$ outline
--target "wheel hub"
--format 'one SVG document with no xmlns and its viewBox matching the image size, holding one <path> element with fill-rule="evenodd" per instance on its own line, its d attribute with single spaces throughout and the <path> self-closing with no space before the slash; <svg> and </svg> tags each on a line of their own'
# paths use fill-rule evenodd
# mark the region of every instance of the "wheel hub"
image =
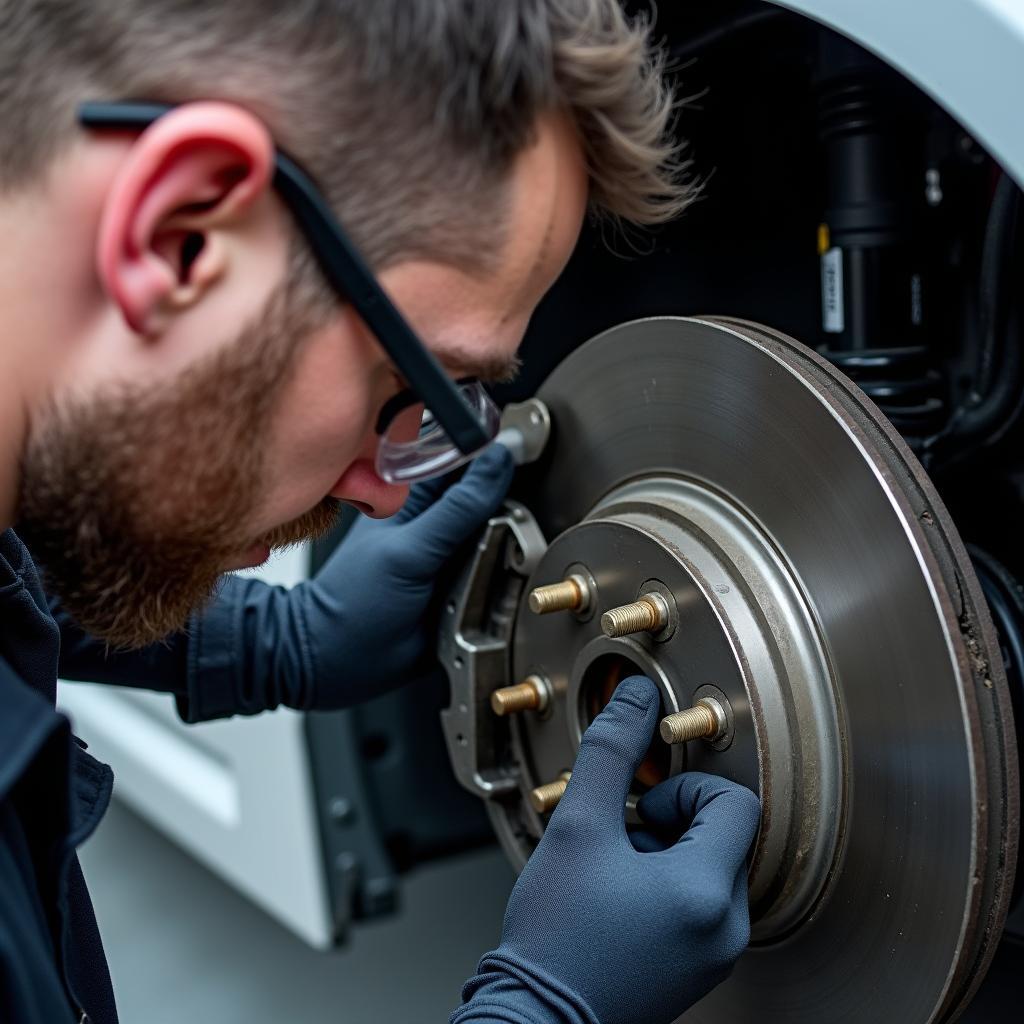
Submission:
<svg viewBox="0 0 1024 1024">
<path fill-rule="evenodd" d="M 761 830 L 750 871 L 755 941 L 781 932 L 807 914 L 820 893 L 832 861 L 842 816 L 839 721 L 824 650 L 796 581 L 749 516 L 703 484 L 678 478 L 652 477 L 631 482 L 608 493 L 583 520 L 553 541 L 529 581 L 529 587 L 553 582 L 582 567 L 593 580 L 595 594 L 589 615 L 536 615 L 520 606 L 512 662 L 514 679 L 536 674 L 548 680 L 555 696 L 550 715 L 517 717 L 513 726 L 514 748 L 530 782 L 541 784 L 572 765 L 564 759 L 578 747 L 583 730 L 609 695 L 606 685 L 598 703 L 587 685 L 609 679 L 599 666 L 618 662 L 653 678 L 661 689 L 663 712 L 669 714 L 712 694 L 723 702 L 731 728 L 725 742 L 666 746 L 671 775 L 685 769 L 718 772 L 761 793 L 772 792 L 771 811 Z M 670 634 L 612 639 L 603 636 L 594 608 L 618 607 L 659 588 L 672 600 Z M 529 837 L 539 839 L 543 823 L 535 816 L 527 822 Z M 519 863 L 529 854 L 529 841 L 513 851 Z M 626 673 L 612 672 L 615 683 Z"/>
</svg>

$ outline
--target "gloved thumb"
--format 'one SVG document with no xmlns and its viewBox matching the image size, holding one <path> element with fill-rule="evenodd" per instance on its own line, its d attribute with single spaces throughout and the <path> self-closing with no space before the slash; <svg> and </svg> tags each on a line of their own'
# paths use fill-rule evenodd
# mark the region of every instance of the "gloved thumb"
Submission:
<svg viewBox="0 0 1024 1024">
<path fill-rule="evenodd" d="M 410 549 L 416 553 L 419 569 L 428 576 L 438 572 L 464 541 L 485 524 L 504 500 L 514 474 L 514 464 L 510 453 L 504 446 L 494 444 L 477 457 L 461 479 L 450 487 L 408 526 Z"/>
<path fill-rule="evenodd" d="M 592 820 L 597 830 L 606 834 L 609 824 L 615 821 L 622 823 L 622 835 L 625 836 L 625 803 L 633 777 L 651 742 L 654 728 L 659 716 L 660 694 L 654 683 L 644 676 L 632 676 L 620 683 L 611 700 L 584 733 L 569 785 L 554 815 L 578 813 Z"/>
<path fill-rule="evenodd" d="M 638 813 L 646 824 L 663 832 L 686 832 L 673 848 L 677 853 L 719 865 L 729 879 L 741 868 L 758 829 L 761 807 L 757 796 L 747 788 L 719 776 L 689 771 L 673 777 L 661 783 L 645 794 L 638 803 Z"/>
</svg>

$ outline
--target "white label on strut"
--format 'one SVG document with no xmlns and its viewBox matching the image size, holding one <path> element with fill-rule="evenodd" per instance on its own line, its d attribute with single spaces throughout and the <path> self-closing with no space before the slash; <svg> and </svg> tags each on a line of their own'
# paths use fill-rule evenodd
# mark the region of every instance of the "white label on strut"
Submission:
<svg viewBox="0 0 1024 1024">
<path fill-rule="evenodd" d="M 821 275 L 823 326 L 824 331 L 830 333 L 841 333 L 844 329 L 843 261 L 842 250 L 838 247 L 833 247 L 821 255 Z"/>
</svg>

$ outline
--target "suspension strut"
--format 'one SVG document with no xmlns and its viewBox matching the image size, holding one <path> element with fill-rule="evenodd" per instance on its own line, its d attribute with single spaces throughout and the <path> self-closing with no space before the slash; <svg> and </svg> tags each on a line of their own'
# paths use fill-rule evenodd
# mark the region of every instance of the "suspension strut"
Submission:
<svg viewBox="0 0 1024 1024">
<path fill-rule="evenodd" d="M 927 260 L 918 239 L 919 212 L 924 201 L 922 133 L 915 128 L 905 91 L 886 66 L 860 48 L 831 33 L 821 35 L 816 82 L 818 133 L 822 152 L 824 210 L 817 240 L 821 267 L 822 339 L 819 352 L 853 378 L 911 444 L 935 431 L 945 418 L 946 398 L 943 376 L 936 370 L 929 311 Z"/>
</svg>

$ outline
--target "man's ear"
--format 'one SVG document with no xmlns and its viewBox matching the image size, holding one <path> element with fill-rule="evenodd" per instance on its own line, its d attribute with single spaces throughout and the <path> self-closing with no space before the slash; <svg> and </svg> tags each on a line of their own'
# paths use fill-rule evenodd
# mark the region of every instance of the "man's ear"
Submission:
<svg viewBox="0 0 1024 1024">
<path fill-rule="evenodd" d="M 274 145 L 262 122 L 242 108 L 229 103 L 201 102 L 177 107 L 160 118 L 135 141 L 117 173 L 106 198 L 99 229 L 97 256 L 100 279 L 131 329 L 140 334 L 157 334 L 172 313 L 192 306 L 225 271 L 228 259 L 227 230 L 243 222 L 254 204 L 272 184 Z"/>
</svg>

